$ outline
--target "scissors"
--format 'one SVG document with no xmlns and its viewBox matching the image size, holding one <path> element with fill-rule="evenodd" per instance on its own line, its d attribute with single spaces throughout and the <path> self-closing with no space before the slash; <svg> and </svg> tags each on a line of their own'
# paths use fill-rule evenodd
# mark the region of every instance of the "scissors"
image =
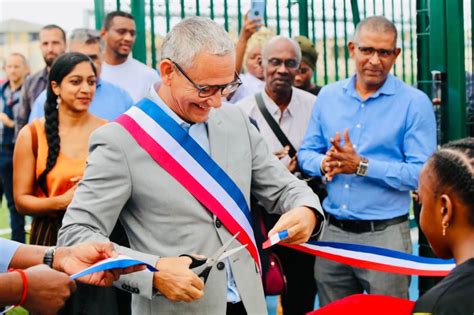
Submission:
<svg viewBox="0 0 474 315">
<path fill-rule="evenodd" d="M 247 244 L 237 247 L 227 251 L 226 249 L 229 247 L 239 234 L 237 233 L 221 247 L 209 258 L 197 258 L 193 256 L 188 254 L 183 254 L 179 256 L 183 258 L 183 256 L 191 258 L 192 262 L 189 267 L 192 269 L 199 267 L 204 266 L 201 272 L 199 272 L 198 277 L 202 278 L 205 284 L 212 268 L 220 261 L 234 254 L 247 247 Z"/>
</svg>

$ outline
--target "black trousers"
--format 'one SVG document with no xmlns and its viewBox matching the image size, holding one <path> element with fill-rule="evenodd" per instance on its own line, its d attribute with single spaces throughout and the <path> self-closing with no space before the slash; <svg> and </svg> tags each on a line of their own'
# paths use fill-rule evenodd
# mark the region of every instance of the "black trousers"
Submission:
<svg viewBox="0 0 474 315">
<path fill-rule="evenodd" d="M 232 303 L 227 303 L 226 315 L 247 315 L 246 309 L 245 308 L 242 302 L 239 302 L 234 304 Z"/>
</svg>

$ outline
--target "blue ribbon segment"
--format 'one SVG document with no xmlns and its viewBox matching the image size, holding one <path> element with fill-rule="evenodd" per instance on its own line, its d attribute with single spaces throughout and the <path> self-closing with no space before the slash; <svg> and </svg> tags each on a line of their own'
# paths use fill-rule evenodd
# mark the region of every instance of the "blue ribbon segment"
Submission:
<svg viewBox="0 0 474 315">
<path fill-rule="evenodd" d="M 120 258 L 122 259 L 115 260 L 113 259 L 107 262 L 103 263 L 98 263 L 90 267 L 85 269 L 82 271 L 70 276 L 71 279 L 74 280 L 81 277 L 97 272 L 103 271 L 120 268 L 121 269 L 127 268 L 132 266 L 141 265 L 145 265 L 149 271 L 154 272 L 159 271 L 154 267 L 141 261 L 130 258 Z"/>
</svg>

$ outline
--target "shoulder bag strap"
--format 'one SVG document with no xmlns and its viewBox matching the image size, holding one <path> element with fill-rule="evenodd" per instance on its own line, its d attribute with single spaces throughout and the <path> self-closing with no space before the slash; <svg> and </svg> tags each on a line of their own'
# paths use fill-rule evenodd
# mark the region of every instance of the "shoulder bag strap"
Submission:
<svg viewBox="0 0 474 315">
<path fill-rule="evenodd" d="M 266 107 L 263 100 L 262 93 L 258 93 L 254 95 L 259 109 L 267 123 L 270 127 L 275 135 L 283 146 L 289 146 L 289 156 L 291 157 L 295 156 L 296 152 L 294 147 L 286 136 L 281 129 L 279 125 L 272 116 Z"/>
</svg>

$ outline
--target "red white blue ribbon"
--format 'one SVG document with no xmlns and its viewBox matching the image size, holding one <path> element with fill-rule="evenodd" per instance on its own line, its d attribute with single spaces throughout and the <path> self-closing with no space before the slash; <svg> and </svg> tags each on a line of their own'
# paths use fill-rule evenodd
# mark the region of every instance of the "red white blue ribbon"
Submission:
<svg viewBox="0 0 474 315">
<path fill-rule="evenodd" d="M 149 271 L 154 272 L 159 271 L 154 267 L 146 263 L 129 257 L 124 255 L 119 255 L 114 258 L 109 258 L 101 261 L 77 273 L 70 276 L 71 279 L 74 280 L 93 273 L 103 271 L 120 268 L 120 269 L 124 269 L 132 266 L 141 265 L 145 265 Z"/>
<path fill-rule="evenodd" d="M 306 243 L 298 245 L 279 244 L 323 258 L 360 268 L 407 275 L 430 276 L 446 276 L 455 266 L 454 261 L 434 258 L 421 257 L 393 250 L 365 245 L 340 243 L 333 242 L 310 241 Z M 272 245 L 279 243 L 281 239 L 279 232 L 272 240 L 267 240 L 264 244 L 268 242 Z"/>
<path fill-rule="evenodd" d="M 243 245 L 248 244 L 247 248 L 260 270 L 260 261 L 252 228 L 250 212 L 247 203 L 243 194 L 234 182 L 196 141 L 156 104 L 148 99 L 144 99 L 121 116 L 116 121 L 124 127 L 144 150 L 165 170 L 183 186 L 207 209 L 216 216 L 233 235 L 240 232 L 237 238 Z"/>
<path fill-rule="evenodd" d="M 265 249 L 266 249 L 278 243 L 282 240 L 289 236 L 288 231 L 289 230 L 284 230 L 273 235 L 262 244 L 262 248 Z"/>
</svg>

